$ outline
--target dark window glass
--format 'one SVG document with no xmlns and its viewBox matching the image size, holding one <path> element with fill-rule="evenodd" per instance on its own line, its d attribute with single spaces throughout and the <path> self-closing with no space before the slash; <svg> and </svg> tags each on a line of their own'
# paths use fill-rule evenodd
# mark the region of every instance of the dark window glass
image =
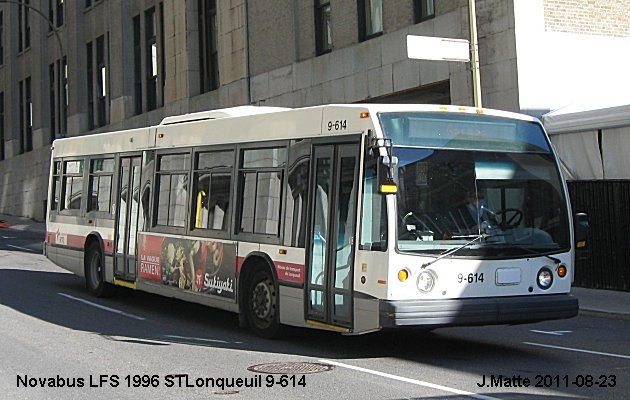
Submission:
<svg viewBox="0 0 630 400">
<path fill-rule="evenodd" d="M 414 10 L 416 23 L 429 19 L 434 18 L 435 16 L 434 0 L 414 0 Z"/>
<path fill-rule="evenodd" d="M 286 164 L 287 155 L 286 148 L 269 148 L 265 149 L 243 150 L 242 167 L 247 168 L 281 167 Z"/>
<path fill-rule="evenodd" d="M 359 19 L 360 40 L 365 40 L 378 35 L 382 34 L 383 29 L 382 14 L 382 0 L 358 0 L 358 8 L 360 20 Z"/>
<path fill-rule="evenodd" d="M 233 151 L 220 151 L 216 152 L 209 152 L 199 153 L 197 157 L 197 168 L 194 179 L 196 186 L 196 194 L 193 200 L 194 218 L 194 227 L 204 229 L 227 230 L 227 224 L 229 219 L 230 201 L 230 191 L 232 184 L 232 168 L 234 161 L 234 155 Z"/>
<path fill-rule="evenodd" d="M 315 5 L 315 19 L 316 39 L 316 48 L 317 54 L 322 54 L 331 51 L 332 47 L 332 37 L 331 14 L 330 0 L 316 0 Z"/>
<path fill-rule="evenodd" d="M 83 179 L 83 169 L 84 161 L 68 161 L 64 163 L 64 173 L 62 181 L 62 192 L 61 196 L 64 200 L 61 204 L 61 209 L 74 210 L 79 210 L 81 206 Z"/>
<path fill-rule="evenodd" d="M 133 41 L 134 45 L 133 49 L 134 53 L 134 110 L 135 114 L 142 114 L 142 80 L 141 49 L 141 38 L 140 17 L 139 15 L 133 18 Z"/>
<path fill-rule="evenodd" d="M 308 199 L 310 155 L 311 144 L 311 140 L 292 141 L 289 151 L 288 191 L 286 195 L 285 230 L 285 245 L 301 247 L 305 247 L 305 239 L 307 218 L 307 205 Z"/>
<path fill-rule="evenodd" d="M 200 65 L 200 89 L 202 93 L 219 88 L 219 78 L 217 42 L 218 38 L 217 31 L 217 15 L 216 0 L 198 0 L 199 47 Z"/>
<path fill-rule="evenodd" d="M 186 205 L 188 201 L 188 171 L 190 167 L 190 154 L 186 153 L 182 154 L 164 155 L 159 157 L 159 169 L 157 175 L 159 185 L 157 207 L 157 224 L 166 226 L 181 227 L 186 227 Z"/>
<path fill-rule="evenodd" d="M 97 159 L 91 160 L 90 171 L 89 187 L 88 191 L 90 194 L 87 211 L 92 211 L 111 212 L 111 190 L 113 179 L 114 163 L 114 159 Z"/>
</svg>

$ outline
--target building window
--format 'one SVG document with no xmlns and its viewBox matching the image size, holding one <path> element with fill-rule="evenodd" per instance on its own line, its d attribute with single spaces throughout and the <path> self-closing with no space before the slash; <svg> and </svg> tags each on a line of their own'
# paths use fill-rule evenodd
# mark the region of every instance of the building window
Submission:
<svg viewBox="0 0 630 400">
<path fill-rule="evenodd" d="M 63 0 L 56 0 L 55 25 L 57 28 L 62 26 L 64 23 L 64 9 L 65 1 Z"/>
<path fill-rule="evenodd" d="M 93 73 L 93 43 L 89 42 L 86 46 L 87 68 L 87 87 L 88 119 L 88 130 L 92 130 L 95 126 L 94 121 L 94 96 Z"/>
<path fill-rule="evenodd" d="M 25 5 L 24 7 L 20 6 L 18 8 L 18 51 L 20 52 L 30 48 L 30 11 L 29 6 L 30 0 L 24 0 L 23 3 Z"/>
<path fill-rule="evenodd" d="M 96 57 L 97 87 L 97 91 L 96 95 L 97 99 L 97 120 L 98 126 L 102 126 L 106 125 L 106 110 L 107 84 L 107 69 L 105 61 L 105 40 L 104 36 L 99 36 L 96 41 Z"/>
<path fill-rule="evenodd" d="M 0 66 L 3 65 L 4 57 L 4 45 L 3 47 L 4 39 L 4 26 L 3 21 L 4 23 L 3 13 L 4 12 L 0 11 Z"/>
<path fill-rule="evenodd" d="M 29 77 L 19 82 L 20 129 L 20 154 L 31 151 L 33 150 L 32 123 L 32 116 L 33 112 L 32 108 L 31 89 L 31 78 Z"/>
<path fill-rule="evenodd" d="M 434 0 L 414 0 L 414 6 L 415 22 L 418 23 L 435 17 Z"/>
<path fill-rule="evenodd" d="M 106 125 L 108 120 L 107 116 L 108 110 L 107 104 L 108 82 L 108 75 L 106 59 L 106 42 L 105 37 L 103 34 L 94 41 L 87 43 L 87 83 L 88 105 L 88 129 L 92 129 Z"/>
<path fill-rule="evenodd" d="M 200 65 L 200 88 L 202 93 L 217 89 L 219 85 L 218 53 L 217 48 L 217 11 L 216 0 L 198 0 L 199 14 L 199 43 Z"/>
<path fill-rule="evenodd" d="M 64 137 L 67 127 L 68 91 L 68 83 L 67 60 L 65 56 L 63 58 L 49 65 L 49 80 L 50 114 L 50 128 L 51 134 L 50 143 L 59 135 Z"/>
<path fill-rule="evenodd" d="M 145 12 L 145 41 L 146 57 L 147 87 L 147 107 L 149 111 L 157 108 L 157 89 L 158 67 L 157 34 L 156 36 L 156 15 L 155 8 L 151 8 Z"/>
<path fill-rule="evenodd" d="M 5 156 L 4 157 L 5 147 L 5 137 L 4 114 L 4 92 L 0 92 L 0 160 L 4 160 Z"/>
<path fill-rule="evenodd" d="M 65 0 L 48 0 L 49 6 L 48 14 L 49 24 L 49 31 L 53 31 L 53 28 L 57 28 L 61 27 L 64 23 L 64 18 Z"/>
<path fill-rule="evenodd" d="M 330 0 L 316 0 L 315 7 L 316 51 L 318 55 L 326 53 L 332 50 L 331 14 L 331 9 Z"/>
<path fill-rule="evenodd" d="M 134 113 L 137 115 L 142 113 L 142 76 L 141 45 L 140 17 L 138 14 L 133 20 L 134 60 Z"/>
<path fill-rule="evenodd" d="M 133 17 L 134 63 L 134 113 L 138 114 L 155 109 L 163 105 L 164 83 L 164 57 L 163 6 L 161 2 L 158 8 L 153 7 L 147 10 L 143 14 Z"/>
<path fill-rule="evenodd" d="M 361 41 L 369 39 L 373 37 L 381 35 L 383 31 L 382 18 L 382 0 L 358 0 L 360 39 Z"/>
<path fill-rule="evenodd" d="M 57 117 L 56 108 L 56 103 L 57 105 L 56 96 L 56 85 L 55 64 L 53 63 L 49 65 L 49 91 L 50 113 L 50 140 L 51 142 L 55 139 L 57 132 L 56 115 Z"/>
</svg>

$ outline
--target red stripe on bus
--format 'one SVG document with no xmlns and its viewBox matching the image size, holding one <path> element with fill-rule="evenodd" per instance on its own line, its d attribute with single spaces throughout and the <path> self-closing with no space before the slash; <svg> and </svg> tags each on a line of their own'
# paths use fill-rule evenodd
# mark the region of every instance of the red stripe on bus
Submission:
<svg viewBox="0 0 630 400">
<path fill-rule="evenodd" d="M 281 261 L 274 261 L 274 265 L 278 279 L 278 281 L 294 283 L 303 284 L 305 280 L 305 267 L 303 264 L 299 264 Z M 239 256 L 237 258 L 237 266 L 236 264 L 237 273 L 240 274 L 243 264 L 245 260 L 245 257 Z"/>
<path fill-rule="evenodd" d="M 54 245 L 66 246 L 72 248 L 84 250 L 86 237 L 81 235 L 68 234 L 57 232 L 50 232 L 50 231 L 46 233 L 46 243 Z M 109 255 L 114 254 L 114 240 L 103 240 L 103 250 L 104 254 Z"/>
<path fill-rule="evenodd" d="M 275 267 L 279 281 L 303 284 L 305 279 L 304 276 L 305 266 L 301 264 L 298 264 L 280 261 L 274 261 Z"/>
</svg>

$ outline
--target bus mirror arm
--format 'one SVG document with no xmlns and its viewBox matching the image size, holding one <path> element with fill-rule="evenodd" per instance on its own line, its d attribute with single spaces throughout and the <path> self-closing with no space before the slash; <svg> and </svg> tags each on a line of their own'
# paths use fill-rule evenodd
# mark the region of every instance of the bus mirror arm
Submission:
<svg viewBox="0 0 630 400">
<path fill-rule="evenodd" d="M 394 194 L 397 192 L 396 177 L 396 167 L 398 163 L 397 157 L 389 155 L 384 156 L 380 156 L 379 161 L 377 167 L 377 180 L 379 185 L 379 189 L 380 193 L 385 194 Z"/>
<path fill-rule="evenodd" d="M 589 226 L 588 215 L 585 213 L 576 213 L 574 217 L 574 232 L 576 251 L 576 260 L 582 260 L 588 258 Z"/>
</svg>

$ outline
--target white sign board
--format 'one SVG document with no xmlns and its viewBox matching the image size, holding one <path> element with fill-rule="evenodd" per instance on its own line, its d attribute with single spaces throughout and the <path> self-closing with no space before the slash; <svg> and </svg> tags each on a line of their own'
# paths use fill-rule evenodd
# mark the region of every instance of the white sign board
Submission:
<svg viewBox="0 0 630 400">
<path fill-rule="evenodd" d="M 470 48 L 468 40 L 447 38 L 429 37 L 423 36 L 407 35 L 407 50 L 408 58 L 415 59 L 466 62 L 470 62 Z"/>
</svg>

